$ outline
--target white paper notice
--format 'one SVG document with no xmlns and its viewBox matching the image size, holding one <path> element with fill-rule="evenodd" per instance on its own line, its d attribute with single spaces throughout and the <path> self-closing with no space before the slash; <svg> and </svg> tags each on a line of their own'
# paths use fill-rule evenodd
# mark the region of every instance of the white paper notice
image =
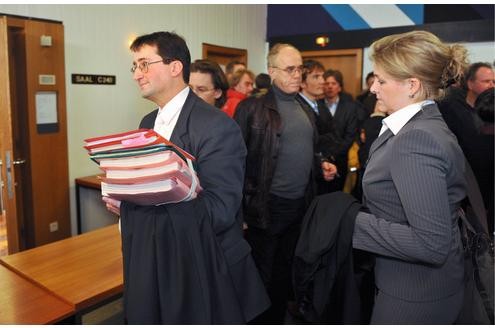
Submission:
<svg viewBox="0 0 495 328">
<path fill-rule="evenodd" d="M 58 123 L 57 112 L 57 96 L 56 92 L 36 92 L 36 124 L 49 124 Z"/>
</svg>

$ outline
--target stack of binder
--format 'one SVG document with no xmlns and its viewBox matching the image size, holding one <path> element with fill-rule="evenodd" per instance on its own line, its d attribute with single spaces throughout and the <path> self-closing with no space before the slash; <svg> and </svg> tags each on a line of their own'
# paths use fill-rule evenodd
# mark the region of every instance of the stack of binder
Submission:
<svg viewBox="0 0 495 328">
<path fill-rule="evenodd" d="M 88 152 L 90 158 L 98 164 L 101 170 L 105 172 L 101 185 L 102 195 L 116 199 L 129 201 L 139 205 L 155 205 L 187 201 L 196 198 L 198 193 L 202 190 L 194 166 L 194 157 L 151 129 L 140 129 L 121 133 L 86 139 L 84 147 Z"/>
</svg>

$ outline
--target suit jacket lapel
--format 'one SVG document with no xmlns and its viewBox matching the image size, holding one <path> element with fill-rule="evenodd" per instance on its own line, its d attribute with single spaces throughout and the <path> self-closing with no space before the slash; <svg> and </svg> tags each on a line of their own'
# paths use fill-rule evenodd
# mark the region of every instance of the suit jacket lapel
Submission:
<svg viewBox="0 0 495 328">
<path fill-rule="evenodd" d="M 390 138 L 393 136 L 393 132 L 389 129 L 388 129 L 378 137 L 373 143 L 370 149 L 369 154 L 369 159 L 373 153 L 381 146 Z"/>
<path fill-rule="evenodd" d="M 197 100 L 196 98 L 197 96 L 190 90 L 185 102 L 181 110 L 180 114 L 171 136 L 170 141 L 189 152 L 192 150 L 186 149 L 189 145 L 189 139 L 188 122 L 193 106 Z"/>
</svg>

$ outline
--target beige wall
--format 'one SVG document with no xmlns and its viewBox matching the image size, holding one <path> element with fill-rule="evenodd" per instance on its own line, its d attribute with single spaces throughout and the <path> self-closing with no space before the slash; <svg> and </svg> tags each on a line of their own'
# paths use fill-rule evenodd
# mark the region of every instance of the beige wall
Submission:
<svg viewBox="0 0 495 328">
<path fill-rule="evenodd" d="M 71 217 L 73 235 L 76 229 L 74 178 L 99 173 L 97 166 L 91 162 L 82 147 L 83 139 L 104 134 L 118 132 L 136 128 L 141 117 L 155 107 L 152 103 L 141 98 L 129 72 L 131 58 L 128 48 L 129 42 L 136 36 L 160 30 L 174 31 L 186 38 L 193 60 L 202 57 L 201 43 L 207 43 L 238 48 L 248 49 L 248 65 L 255 73 L 264 72 L 266 65 L 266 27 L 267 5 L 68 5 L 0 5 L 0 13 L 11 14 L 62 21 L 65 28 L 65 68 L 66 76 L 69 158 L 69 169 L 71 192 Z M 115 75 L 117 84 L 112 86 L 72 85 L 71 80 L 72 73 Z"/>
</svg>

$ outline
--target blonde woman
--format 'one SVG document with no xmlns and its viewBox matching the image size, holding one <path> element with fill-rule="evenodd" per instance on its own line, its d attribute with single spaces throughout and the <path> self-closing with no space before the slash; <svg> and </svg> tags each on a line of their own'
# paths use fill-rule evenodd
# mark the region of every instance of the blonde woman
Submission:
<svg viewBox="0 0 495 328">
<path fill-rule="evenodd" d="M 423 31 L 415 31 L 385 37 L 373 43 L 371 57 L 375 79 L 371 88 L 388 117 L 383 120 L 383 126 L 379 136 L 371 147 L 367 166 L 363 181 L 363 201 L 370 213 L 361 212 L 357 215 L 352 247 L 376 254 L 375 278 L 376 290 L 375 303 L 371 320 L 371 324 L 450 324 L 454 322 L 462 305 L 463 293 L 463 265 L 462 248 L 456 213 L 461 201 L 465 197 L 464 156 L 455 138 L 446 125 L 434 101 L 441 90 L 459 79 L 466 65 L 466 50 L 458 45 L 449 46 L 443 43 L 433 34 Z"/>
</svg>

